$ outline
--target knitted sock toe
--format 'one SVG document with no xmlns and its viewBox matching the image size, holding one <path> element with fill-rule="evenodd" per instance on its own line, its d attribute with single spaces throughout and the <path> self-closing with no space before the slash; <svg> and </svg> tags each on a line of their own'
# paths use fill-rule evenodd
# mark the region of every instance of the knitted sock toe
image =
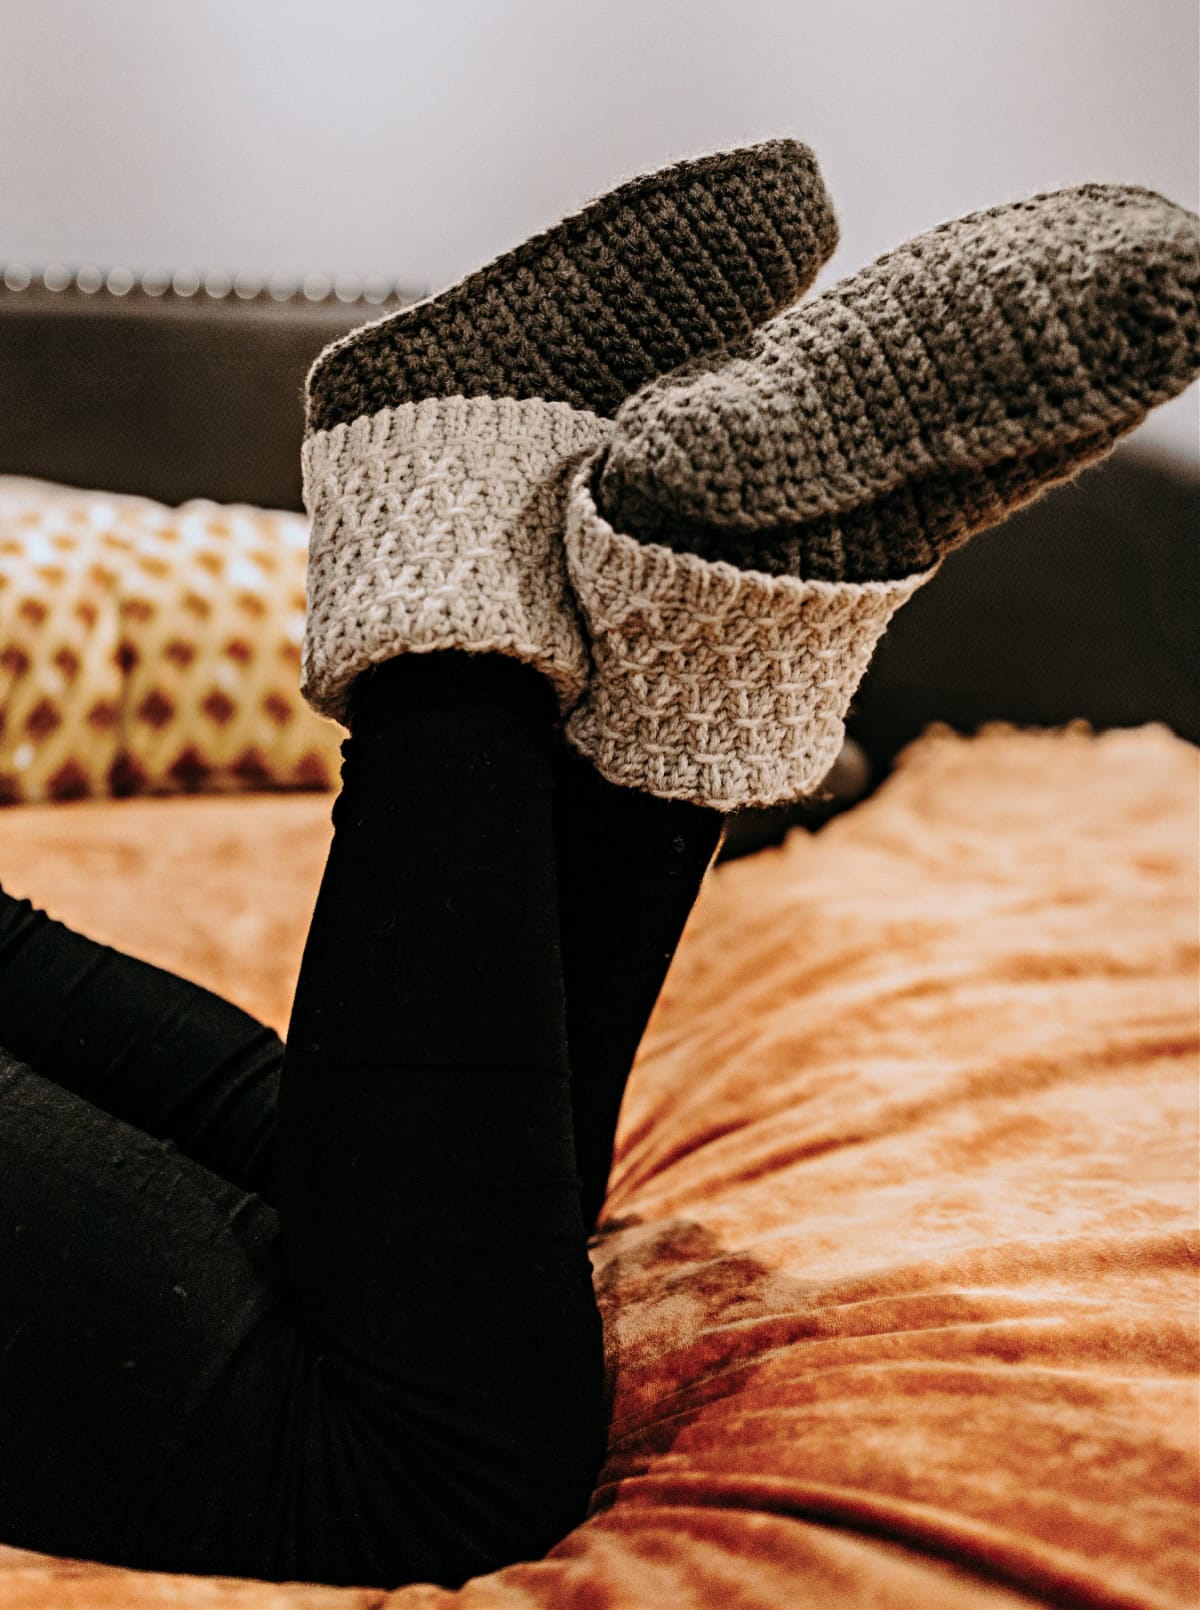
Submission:
<svg viewBox="0 0 1200 1610">
<path fill-rule="evenodd" d="M 838 242 L 836 218 L 812 153 L 796 140 L 778 139 L 673 165 L 630 181 L 436 296 L 358 330 L 324 350 L 309 376 L 308 429 L 312 433 L 404 403 L 460 395 L 554 400 L 608 418 L 635 389 L 699 354 L 722 350 L 802 295 Z"/>
<path fill-rule="evenodd" d="M 549 678 L 566 710 L 587 685 L 588 652 L 566 574 L 561 539 L 567 480 L 575 463 L 606 439 L 611 414 L 637 386 L 681 363 L 740 339 L 806 289 L 836 242 L 836 221 L 811 152 L 793 140 L 778 140 L 680 164 L 630 182 L 433 298 L 354 332 L 322 352 L 309 375 L 304 498 L 312 519 L 300 690 L 316 711 L 345 722 L 350 684 L 367 666 L 401 653 L 446 649 L 504 653 L 532 664 Z"/>
<path fill-rule="evenodd" d="M 1182 391 L 1200 370 L 1200 220 L 1154 193 L 1134 187 L 1086 185 L 974 214 L 914 238 L 867 269 L 762 326 L 745 350 L 719 370 L 707 367 L 651 384 L 624 406 L 597 488 L 597 505 L 615 528 L 664 546 L 769 574 L 831 580 L 886 580 L 923 570 L 986 526 L 1103 455 L 1153 407 Z"/>
</svg>

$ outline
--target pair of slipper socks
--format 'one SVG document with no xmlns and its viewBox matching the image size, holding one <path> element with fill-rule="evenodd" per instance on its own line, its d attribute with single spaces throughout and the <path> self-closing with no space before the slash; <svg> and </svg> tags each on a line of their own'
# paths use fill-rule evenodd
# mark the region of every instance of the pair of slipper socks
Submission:
<svg viewBox="0 0 1200 1610">
<path fill-rule="evenodd" d="M 836 220 L 811 152 L 794 141 L 775 141 L 666 169 L 628 184 L 437 297 L 355 332 L 322 353 L 311 374 L 303 472 L 312 531 L 301 691 L 318 712 L 345 721 L 350 685 L 370 665 L 399 653 L 447 648 L 514 654 L 539 668 L 556 687 L 569 740 L 612 782 L 725 810 L 790 801 L 819 784 L 842 746 L 845 711 L 889 619 L 956 545 L 1097 458 L 1200 370 L 1200 237 L 1195 216 L 1144 189 L 1093 184 L 974 214 L 919 236 L 814 300 L 798 302 L 837 242 Z"/>
</svg>

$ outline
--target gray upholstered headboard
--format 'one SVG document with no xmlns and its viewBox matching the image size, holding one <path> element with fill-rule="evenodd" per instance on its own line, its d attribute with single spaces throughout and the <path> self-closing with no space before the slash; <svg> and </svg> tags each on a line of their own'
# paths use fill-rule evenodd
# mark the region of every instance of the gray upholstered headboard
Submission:
<svg viewBox="0 0 1200 1610">
<path fill-rule="evenodd" d="M 400 306 L 416 294 L 390 285 L 316 281 L 284 286 L 221 274 L 140 280 L 122 271 L 32 271 L 11 265 L 0 271 L 0 471 L 142 494 L 173 504 L 193 496 L 299 509 L 303 379 L 316 352 L 332 337 Z M 879 777 L 902 745 L 934 719 L 968 730 L 990 719 L 1054 725 L 1080 716 L 1100 727 L 1161 720 L 1192 742 L 1200 742 L 1200 660 L 1192 643 L 1200 600 L 1200 480 L 1138 451 L 1135 444 L 958 552 L 896 618 L 855 701 L 850 726 Z M 777 812 L 751 829 L 759 836 L 785 819 Z"/>
<path fill-rule="evenodd" d="M 77 485 L 140 493 L 174 505 L 192 496 L 300 509 L 299 443 L 303 422 L 303 381 L 308 366 L 325 343 L 357 325 L 396 309 L 415 296 L 388 283 L 311 280 L 287 284 L 225 274 L 137 277 L 120 270 L 31 270 L 11 264 L 0 270 L 0 473 L 21 473 Z"/>
</svg>

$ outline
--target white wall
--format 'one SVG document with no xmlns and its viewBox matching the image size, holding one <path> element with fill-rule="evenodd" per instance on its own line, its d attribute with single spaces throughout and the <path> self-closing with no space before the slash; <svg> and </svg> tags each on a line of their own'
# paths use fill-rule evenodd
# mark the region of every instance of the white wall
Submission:
<svg viewBox="0 0 1200 1610">
<path fill-rule="evenodd" d="M 974 207 L 1088 179 L 1140 182 L 1196 208 L 1200 28 L 1192 0 L 498 0 L 3 0 L 0 36 L 0 260 L 378 274 L 438 287 L 624 177 L 681 156 L 782 132 L 797 135 L 815 148 L 840 211 L 843 241 L 821 284 L 848 272 L 915 231 Z M 1144 442 L 1196 455 L 1196 388 L 1145 427 Z"/>
</svg>

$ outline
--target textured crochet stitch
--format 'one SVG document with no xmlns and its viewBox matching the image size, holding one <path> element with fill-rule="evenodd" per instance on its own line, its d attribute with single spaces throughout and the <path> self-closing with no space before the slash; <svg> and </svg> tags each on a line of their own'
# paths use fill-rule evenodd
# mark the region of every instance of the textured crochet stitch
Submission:
<svg viewBox="0 0 1200 1610">
<path fill-rule="evenodd" d="M 588 626 L 594 666 L 587 696 L 567 719 L 567 738 L 610 782 L 727 811 L 797 798 L 822 781 L 842 746 L 847 705 L 891 616 L 935 570 L 887 582 L 835 583 L 769 576 L 640 541 L 614 530 L 597 510 L 590 483 L 596 466 L 588 462 L 578 471 L 571 488 L 566 543 L 571 578 Z"/>
<path fill-rule="evenodd" d="M 434 298 L 355 331 L 322 352 L 309 375 L 304 497 L 313 521 L 301 690 L 315 710 L 345 722 L 350 685 L 366 666 L 400 653 L 446 648 L 514 654 L 546 673 L 566 710 L 584 691 L 589 653 L 566 574 L 562 543 L 567 479 L 579 458 L 608 437 L 611 413 L 637 386 L 685 360 L 740 339 L 807 288 L 837 240 L 834 214 L 810 150 L 793 140 L 777 140 L 688 162 L 633 180 Z"/>
<path fill-rule="evenodd" d="M 402 404 L 310 436 L 303 449 L 306 505 L 313 511 L 308 567 L 310 598 L 302 658 L 301 690 L 311 705 L 333 718 L 344 719 L 351 682 L 369 665 L 398 653 L 453 649 L 507 653 L 535 666 L 551 679 L 565 708 L 577 701 L 587 683 L 588 659 L 568 582 L 561 539 L 565 481 L 574 463 L 608 431 L 607 422 L 562 403 L 461 397 Z"/>
<path fill-rule="evenodd" d="M 775 575 L 861 580 L 897 577 L 924 569 L 980 530 L 1105 454 L 1154 407 L 1185 389 L 1200 367 L 1200 223 L 1196 215 L 1141 187 L 1089 184 L 973 213 L 917 236 L 822 294 L 768 321 L 724 364 L 698 363 L 648 385 L 622 407 L 597 493 L 614 526 L 665 546 Z"/>
<path fill-rule="evenodd" d="M 562 401 L 607 418 L 640 386 L 692 358 L 736 343 L 805 292 L 837 244 L 839 228 L 812 150 L 793 139 L 777 139 L 682 162 L 638 176 L 503 255 L 442 293 L 352 332 L 322 351 L 308 377 L 308 429 L 319 432 L 360 415 L 431 397 L 487 395 Z"/>
</svg>

